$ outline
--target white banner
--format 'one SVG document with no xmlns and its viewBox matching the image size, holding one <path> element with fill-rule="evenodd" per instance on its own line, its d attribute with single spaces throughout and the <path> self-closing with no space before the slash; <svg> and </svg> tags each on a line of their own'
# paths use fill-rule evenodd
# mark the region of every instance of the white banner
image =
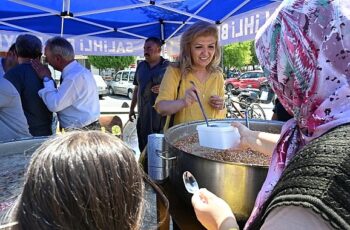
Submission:
<svg viewBox="0 0 350 230">
<path fill-rule="evenodd" d="M 249 12 L 228 18 L 227 20 L 218 27 L 219 35 L 220 45 L 225 45 L 237 42 L 240 42 L 250 40 L 254 40 L 256 34 L 260 27 L 262 27 L 270 16 L 280 4 L 280 2 L 276 2 Z"/>
<path fill-rule="evenodd" d="M 250 40 L 254 40 L 256 34 L 258 30 L 266 21 L 274 11 L 280 4 L 280 2 L 276 2 L 268 5 L 245 13 L 230 17 L 223 23 L 218 26 L 219 36 L 219 43 L 221 46 L 237 42 L 240 42 Z M 179 51 L 180 36 L 170 39 L 167 43 L 167 51 L 168 55 L 173 57 L 178 55 Z"/>
<path fill-rule="evenodd" d="M 124 39 L 91 37 L 86 37 L 76 38 L 72 37 L 67 39 L 72 45 L 75 51 L 75 54 L 82 55 L 94 55 L 117 56 L 143 56 L 144 39 Z M 6 52 L 9 48 L 15 41 L 17 36 L 25 33 L 6 31 L 0 30 L 0 51 Z M 44 44 L 51 37 L 40 34 L 32 34 L 39 38 Z"/>
</svg>

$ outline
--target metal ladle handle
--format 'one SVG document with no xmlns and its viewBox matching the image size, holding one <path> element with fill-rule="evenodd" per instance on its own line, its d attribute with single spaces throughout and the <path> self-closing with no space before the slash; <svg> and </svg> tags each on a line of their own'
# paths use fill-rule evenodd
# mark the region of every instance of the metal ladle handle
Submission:
<svg viewBox="0 0 350 230">
<path fill-rule="evenodd" d="M 194 92 L 196 96 L 198 102 L 202 113 L 206 123 L 209 128 L 209 125 L 207 117 L 204 111 L 204 109 L 198 94 L 196 90 L 194 90 Z M 195 86 L 194 82 L 192 81 L 189 82 L 194 86 Z"/>
<path fill-rule="evenodd" d="M 160 158 L 164 160 L 165 160 L 169 161 L 176 160 L 177 157 L 176 156 L 174 157 L 165 157 L 160 154 L 167 153 L 169 152 L 167 151 L 165 151 L 155 150 L 155 154 Z"/>
<path fill-rule="evenodd" d="M 249 116 L 248 112 L 249 106 L 247 109 L 246 107 L 245 114 L 245 123 L 247 128 L 249 129 L 250 128 L 249 125 L 250 127 L 249 122 Z"/>
</svg>

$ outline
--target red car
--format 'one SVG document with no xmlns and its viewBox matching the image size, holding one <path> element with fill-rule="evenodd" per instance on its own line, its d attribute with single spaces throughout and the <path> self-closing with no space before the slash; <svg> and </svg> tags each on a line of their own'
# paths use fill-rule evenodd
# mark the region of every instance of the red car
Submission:
<svg viewBox="0 0 350 230">
<path fill-rule="evenodd" d="M 266 78 L 261 70 L 258 70 L 254 71 L 248 71 L 242 74 L 237 78 L 230 78 L 225 80 L 225 87 L 228 92 L 230 92 L 239 93 L 242 89 L 249 88 L 254 88 L 259 89 L 262 82 L 266 80 Z"/>
</svg>

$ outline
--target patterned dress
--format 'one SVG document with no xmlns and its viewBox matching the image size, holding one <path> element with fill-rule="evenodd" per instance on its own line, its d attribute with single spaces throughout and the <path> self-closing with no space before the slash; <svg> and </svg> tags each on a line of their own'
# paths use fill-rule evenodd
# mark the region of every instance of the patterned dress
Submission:
<svg viewBox="0 0 350 230">
<path fill-rule="evenodd" d="M 273 189 L 290 160 L 300 149 L 311 141 L 337 126 L 350 122 L 350 0 L 288 0 L 283 2 L 259 32 L 256 39 L 256 51 L 264 72 L 282 104 L 295 117 L 285 124 L 282 129 L 281 137 L 274 151 L 266 180 L 257 198 L 254 209 L 246 227 L 252 222 Z"/>
</svg>

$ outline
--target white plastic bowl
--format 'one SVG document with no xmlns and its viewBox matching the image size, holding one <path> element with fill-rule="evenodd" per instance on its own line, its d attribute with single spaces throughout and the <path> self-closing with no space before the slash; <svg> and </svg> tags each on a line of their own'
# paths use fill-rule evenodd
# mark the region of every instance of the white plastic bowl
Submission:
<svg viewBox="0 0 350 230">
<path fill-rule="evenodd" d="M 216 125 L 214 126 L 209 126 L 209 127 L 205 124 L 198 125 L 196 128 L 199 136 L 199 142 L 200 146 L 218 149 L 225 149 L 234 148 L 238 146 L 240 142 L 240 135 L 238 129 L 234 127 L 229 124 L 219 123 L 213 123 L 212 121 L 211 125 Z"/>
</svg>

